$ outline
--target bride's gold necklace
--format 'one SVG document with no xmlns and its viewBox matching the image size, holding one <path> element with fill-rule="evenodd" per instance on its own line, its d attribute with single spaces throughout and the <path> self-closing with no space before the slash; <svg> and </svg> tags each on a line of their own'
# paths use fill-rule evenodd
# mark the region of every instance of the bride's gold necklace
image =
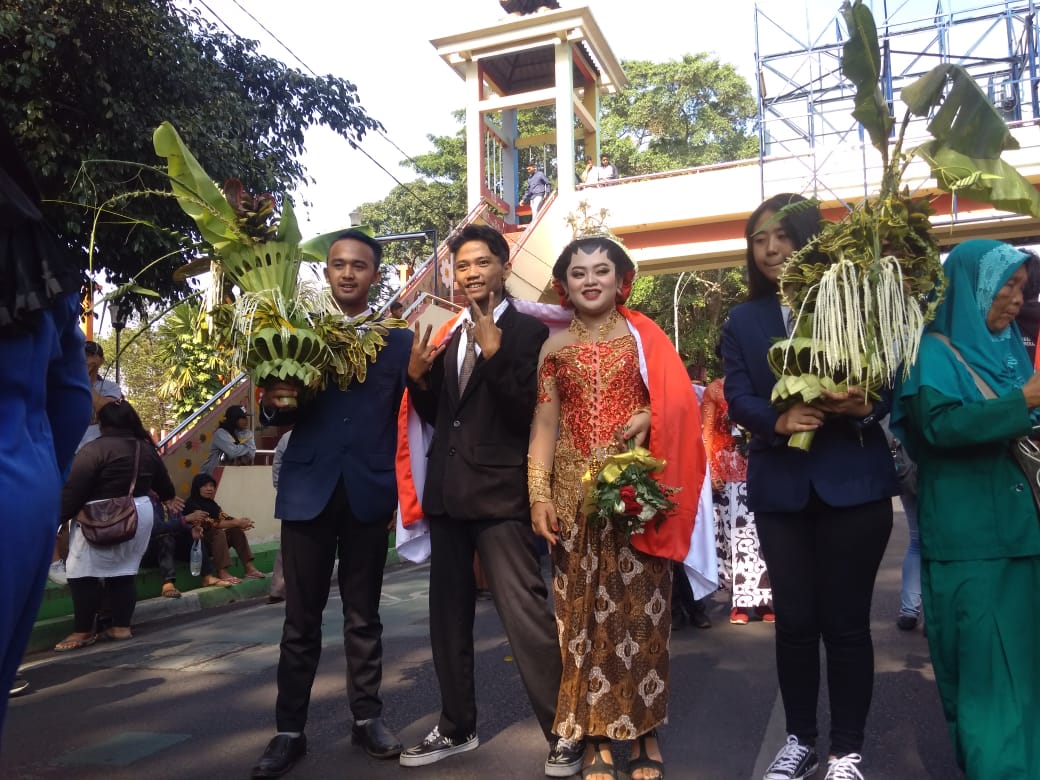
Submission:
<svg viewBox="0 0 1040 780">
<path fill-rule="evenodd" d="M 576 313 L 568 328 L 569 332 L 573 334 L 579 342 L 592 341 L 591 333 L 579 318 Z M 597 327 L 599 341 L 605 340 L 622 318 L 616 308 L 611 313 L 607 320 Z"/>
</svg>

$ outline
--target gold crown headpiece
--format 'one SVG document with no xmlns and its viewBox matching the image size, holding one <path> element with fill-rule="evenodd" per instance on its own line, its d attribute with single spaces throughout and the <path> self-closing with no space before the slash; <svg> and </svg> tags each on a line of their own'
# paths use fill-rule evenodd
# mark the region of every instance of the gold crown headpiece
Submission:
<svg viewBox="0 0 1040 780">
<path fill-rule="evenodd" d="M 565 218 L 573 233 L 573 240 L 592 238 L 604 238 L 624 247 L 623 241 L 611 231 L 606 222 L 609 212 L 606 208 L 601 208 L 595 213 L 587 200 L 582 200 L 577 205 L 577 209 Z"/>
</svg>

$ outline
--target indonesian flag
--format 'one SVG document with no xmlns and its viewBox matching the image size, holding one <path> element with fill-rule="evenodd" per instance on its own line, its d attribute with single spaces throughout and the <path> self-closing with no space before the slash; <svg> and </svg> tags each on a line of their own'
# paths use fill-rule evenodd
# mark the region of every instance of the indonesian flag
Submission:
<svg viewBox="0 0 1040 780">
<path fill-rule="evenodd" d="M 662 484 L 682 488 L 673 498 L 678 507 L 658 529 L 649 528 L 631 539 L 633 546 L 647 554 L 683 562 L 696 599 L 712 593 L 719 587 L 714 537 L 714 512 L 697 398 L 684 367 L 668 337 L 649 317 L 623 307 L 619 308 L 637 342 L 641 373 L 650 395 L 651 431 L 647 449 L 667 463 L 660 477 Z M 426 456 L 434 429 L 422 422 L 405 393 L 400 409 L 396 466 L 399 502 L 396 544 L 399 555 L 414 562 L 427 559 L 430 551 L 428 529 L 421 506 L 426 470 Z M 574 312 L 556 305 L 514 300 L 510 304 L 545 323 L 554 332 L 568 327 Z M 439 344 L 449 341 L 459 324 L 458 315 L 441 326 L 430 343 Z"/>
<path fill-rule="evenodd" d="M 401 401 L 398 423 L 398 442 L 396 458 L 396 472 L 399 501 L 396 528 L 395 546 L 400 556 L 415 563 L 427 560 L 430 555 L 429 531 L 427 521 L 423 518 L 422 499 L 426 473 L 426 454 L 429 450 L 433 436 L 433 427 L 424 422 L 411 404 L 409 394 L 406 388 Z M 461 312 L 441 325 L 430 341 L 431 345 L 439 345 L 449 340 L 460 325 Z"/>
</svg>

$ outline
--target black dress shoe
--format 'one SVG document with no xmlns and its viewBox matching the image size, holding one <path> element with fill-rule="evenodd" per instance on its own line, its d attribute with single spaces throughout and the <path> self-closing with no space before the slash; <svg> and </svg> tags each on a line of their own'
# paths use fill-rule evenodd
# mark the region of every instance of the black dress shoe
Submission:
<svg viewBox="0 0 1040 780">
<path fill-rule="evenodd" d="M 390 730 L 381 718 L 373 718 L 361 724 L 355 723 L 352 727 L 352 739 L 354 743 L 362 745 L 368 754 L 374 758 L 385 759 L 396 758 L 402 751 L 403 747 L 399 740 Z"/>
<path fill-rule="evenodd" d="M 252 771 L 252 777 L 256 780 L 266 778 L 277 778 L 288 772 L 294 765 L 298 759 L 306 754 L 306 737 L 302 734 L 296 738 L 283 734 L 278 734 L 270 741 L 263 755 Z"/>
</svg>

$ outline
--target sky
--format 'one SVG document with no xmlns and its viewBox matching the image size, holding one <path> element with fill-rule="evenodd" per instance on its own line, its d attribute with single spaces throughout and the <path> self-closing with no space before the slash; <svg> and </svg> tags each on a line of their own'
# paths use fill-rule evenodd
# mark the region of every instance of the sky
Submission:
<svg viewBox="0 0 1040 780">
<path fill-rule="evenodd" d="M 177 0 L 181 5 L 198 9 L 206 18 L 229 27 L 241 36 L 259 41 L 262 52 L 298 68 L 302 65 L 263 28 L 261 23 L 316 73 L 331 73 L 356 85 L 362 107 L 384 125 L 388 141 L 376 134 L 368 134 L 360 146 L 402 182 L 414 180 L 414 172 L 397 165 L 404 157 L 395 145 L 412 157 L 432 150 L 426 135 L 451 135 L 459 129 L 451 113 L 465 105 L 464 81 L 438 57 L 429 40 L 492 24 L 505 16 L 496 0 L 382 0 L 347 3 L 317 0 Z M 641 0 L 637 4 L 620 0 L 560 0 L 565 7 L 588 4 L 617 59 L 678 60 L 686 53 L 713 52 L 753 83 L 755 68 L 755 0 Z M 315 182 L 294 194 L 305 237 L 348 226 L 350 212 L 362 203 L 383 199 L 397 182 L 362 153 L 326 128 L 312 128 L 306 135 L 305 165 Z M 759 46 L 764 54 L 795 50 L 831 31 L 841 0 L 760 0 Z M 936 0 L 888 0 L 889 13 L 934 12 Z M 978 6 L 983 0 L 944 0 L 945 4 Z M 874 0 L 875 14 L 880 15 L 883 0 Z"/>
<path fill-rule="evenodd" d="M 183 0 L 182 4 L 197 7 L 209 20 L 218 17 L 241 36 L 260 41 L 262 52 L 300 68 L 296 60 L 241 9 L 242 5 L 314 71 L 344 78 L 356 85 L 362 107 L 384 125 L 386 137 L 412 157 L 432 150 L 426 135 L 451 135 L 459 129 L 451 113 L 465 105 L 464 81 L 438 57 L 429 40 L 492 24 L 505 16 L 496 0 L 384 0 L 344 3 L 327 0 L 204 0 Z M 723 4 L 700 0 L 643 0 L 637 4 L 614 0 L 588 0 L 594 16 L 618 59 L 678 60 L 685 52 L 716 51 L 722 61 L 733 63 L 747 79 L 754 71 L 753 0 L 729 0 Z M 386 172 L 330 130 L 313 127 L 306 135 L 307 153 L 303 161 L 316 183 L 297 193 L 297 204 L 303 199 L 314 205 L 302 208 L 305 235 L 327 232 L 349 224 L 348 213 L 362 203 L 383 199 L 397 183 Z M 404 183 L 416 178 L 411 170 L 397 166 L 403 155 L 382 137 L 369 133 L 361 147 Z M 767 0 L 762 6 L 772 5 L 788 17 L 797 16 L 803 29 L 807 22 L 797 0 Z M 821 16 L 833 15 L 840 2 L 811 0 L 826 10 Z M 573 7 L 582 3 L 562 0 L 563 5 Z"/>
</svg>

